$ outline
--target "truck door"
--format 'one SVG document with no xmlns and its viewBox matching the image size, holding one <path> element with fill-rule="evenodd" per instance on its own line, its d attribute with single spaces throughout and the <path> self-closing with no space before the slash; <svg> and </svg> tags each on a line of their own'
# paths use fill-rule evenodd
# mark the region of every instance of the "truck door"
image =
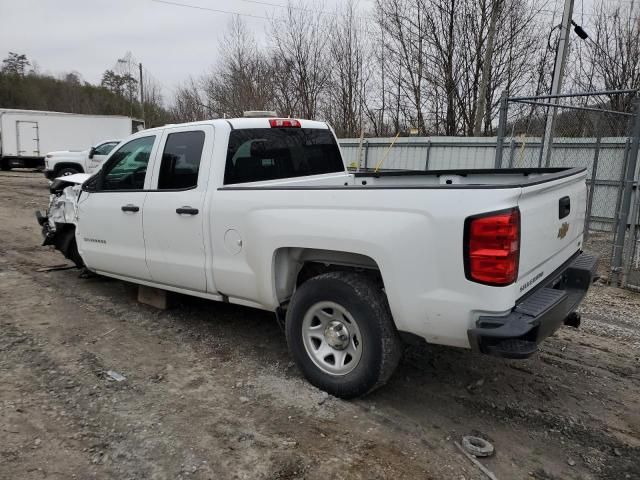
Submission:
<svg viewBox="0 0 640 480">
<path fill-rule="evenodd" d="M 146 259 L 153 282 L 201 292 L 215 293 L 212 278 L 207 279 L 207 250 L 204 232 L 206 221 L 206 192 L 213 146 L 214 131 L 211 126 L 167 128 L 160 143 L 158 159 L 155 163 L 151 188 L 147 195 L 144 208 L 144 233 L 146 245 Z"/>
<path fill-rule="evenodd" d="M 17 120 L 16 123 L 17 145 L 18 149 L 17 156 L 22 157 L 40 157 L 39 144 L 39 138 L 38 123 L 34 121 L 29 121 Z"/>
<path fill-rule="evenodd" d="M 146 170 L 159 136 L 148 135 L 138 137 L 122 145 L 110 158 L 103 171 L 96 180 L 96 185 L 88 192 L 82 192 L 78 204 L 78 228 L 76 237 L 79 249 L 87 265 L 96 271 L 150 281 L 149 270 L 146 263 L 142 216 L 146 195 L 145 186 L 149 185 L 151 174 Z"/>
</svg>

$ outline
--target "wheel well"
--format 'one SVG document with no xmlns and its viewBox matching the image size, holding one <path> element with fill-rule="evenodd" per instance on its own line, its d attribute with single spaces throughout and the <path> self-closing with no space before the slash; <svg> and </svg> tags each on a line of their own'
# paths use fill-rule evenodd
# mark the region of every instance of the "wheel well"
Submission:
<svg viewBox="0 0 640 480">
<path fill-rule="evenodd" d="M 274 266 L 273 270 L 275 291 L 278 302 L 281 305 L 287 302 L 291 297 L 296 288 L 307 280 L 320 274 L 335 271 L 356 271 L 374 278 L 383 289 L 382 276 L 377 262 L 368 256 L 351 252 L 290 247 L 278 249 L 274 255 Z"/>
<path fill-rule="evenodd" d="M 53 170 L 57 172 L 65 168 L 72 168 L 77 169 L 80 173 L 84 173 L 84 169 L 83 168 L 80 164 L 69 162 L 64 162 L 60 163 L 57 163 Z"/>
</svg>

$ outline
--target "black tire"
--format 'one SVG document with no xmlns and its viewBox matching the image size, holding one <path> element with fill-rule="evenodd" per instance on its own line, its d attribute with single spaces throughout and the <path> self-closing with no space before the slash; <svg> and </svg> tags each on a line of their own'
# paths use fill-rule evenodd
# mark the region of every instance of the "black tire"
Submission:
<svg viewBox="0 0 640 480">
<path fill-rule="evenodd" d="M 3 171 L 10 171 L 12 168 L 9 164 L 8 162 L 4 161 L 1 163 L 0 164 L 0 170 Z"/>
<path fill-rule="evenodd" d="M 330 272 L 313 277 L 302 284 L 296 291 L 287 311 L 285 328 L 288 346 L 294 360 L 310 383 L 335 396 L 347 399 L 364 395 L 384 385 L 395 371 L 402 354 L 402 343 L 393 322 L 385 294 L 375 281 L 364 275 L 353 272 Z M 308 352 L 303 339 L 303 323 L 305 315 L 320 302 L 332 302 L 346 309 L 357 324 L 361 339 L 362 349 L 359 360 L 353 370 L 341 375 L 328 373 L 322 370 Z"/>
<path fill-rule="evenodd" d="M 473 436 L 464 436 L 462 439 L 462 445 L 467 452 L 477 457 L 487 457 L 493 455 L 494 451 L 494 447 L 491 443 L 484 439 L 479 437 Z"/>
<path fill-rule="evenodd" d="M 65 228 L 59 227 L 60 230 L 55 233 L 54 247 L 61 252 L 65 257 L 73 262 L 78 268 L 82 268 L 85 265 L 79 253 L 75 237 L 75 227 L 71 226 Z"/>
<path fill-rule="evenodd" d="M 56 177 L 68 176 L 74 174 L 81 173 L 79 169 L 72 167 L 63 167 L 56 172 Z"/>
</svg>

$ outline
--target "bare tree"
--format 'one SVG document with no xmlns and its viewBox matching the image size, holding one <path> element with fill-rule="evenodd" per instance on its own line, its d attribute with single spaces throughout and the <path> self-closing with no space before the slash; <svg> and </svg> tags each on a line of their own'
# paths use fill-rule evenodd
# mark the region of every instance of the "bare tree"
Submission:
<svg viewBox="0 0 640 480">
<path fill-rule="evenodd" d="M 270 80 L 270 66 L 265 56 L 258 48 L 254 39 L 249 33 L 241 18 L 237 15 L 231 22 L 223 40 L 219 63 L 213 67 L 213 71 L 202 79 L 202 87 L 209 106 L 218 116 L 241 116 L 245 110 L 265 110 L 273 106 L 272 84 Z"/>
<path fill-rule="evenodd" d="M 271 26 L 271 37 L 273 38 L 275 54 L 279 56 L 282 63 L 290 73 L 289 81 L 293 84 L 296 90 L 298 113 L 305 118 L 317 118 L 323 94 L 325 94 L 331 72 L 328 54 L 328 46 L 329 38 L 326 21 L 319 11 L 312 10 L 310 4 L 306 8 L 289 5 L 283 17 L 274 17 Z"/>
<path fill-rule="evenodd" d="M 178 88 L 175 93 L 174 102 L 171 112 L 173 116 L 183 122 L 204 120 L 211 117 L 211 113 L 209 107 L 204 104 L 200 87 L 198 81 L 190 77 L 184 85 Z"/>
<path fill-rule="evenodd" d="M 363 126 L 365 97 L 370 75 L 366 59 L 368 51 L 363 38 L 364 23 L 358 21 L 356 14 L 356 4 L 354 0 L 349 0 L 339 12 L 331 28 L 330 42 L 328 48 L 332 61 L 331 68 L 330 87 L 328 91 L 328 118 L 332 123 L 338 134 L 349 137 L 358 136 Z"/>
<path fill-rule="evenodd" d="M 477 107 L 475 110 L 475 116 L 473 133 L 476 137 L 481 133 L 482 121 L 485 115 L 487 98 L 487 89 L 491 68 L 491 64 L 493 56 L 495 43 L 495 39 L 498 19 L 502 5 L 502 0 L 493 0 L 492 4 L 490 20 L 488 29 L 487 39 L 482 66 L 482 75 L 478 95 Z"/>
<path fill-rule="evenodd" d="M 428 26 L 429 19 L 426 5 L 424 0 L 377 0 L 376 5 L 377 19 L 385 35 L 386 42 L 384 46 L 385 56 L 388 60 L 387 64 L 392 76 L 397 79 L 395 105 L 396 127 L 400 124 L 399 114 L 402 109 L 411 119 L 420 134 L 426 134 L 427 128 L 423 112 L 425 105 L 424 94 L 426 90 L 427 64 L 426 59 L 427 43 L 426 30 Z M 405 100 L 410 103 L 405 104 Z"/>
<path fill-rule="evenodd" d="M 613 4 L 601 0 L 596 7 L 596 14 L 591 26 L 590 39 L 586 48 L 582 50 L 584 57 L 582 61 L 583 68 L 589 71 L 590 75 L 578 75 L 579 84 L 584 88 L 588 87 L 607 90 L 628 89 L 640 89 L 640 9 L 632 2 L 625 4 Z M 632 107 L 633 95 L 610 95 L 609 102 L 611 109 L 630 112 Z"/>
</svg>

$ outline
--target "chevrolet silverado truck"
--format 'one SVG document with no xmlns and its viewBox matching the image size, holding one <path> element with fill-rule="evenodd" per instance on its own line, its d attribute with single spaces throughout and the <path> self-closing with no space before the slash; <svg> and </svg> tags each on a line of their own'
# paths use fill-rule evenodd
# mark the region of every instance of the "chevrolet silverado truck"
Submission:
<svg viewBox="0 0 640 480">
<path fill-rule="evenodd" d="M 98 274 L 179 293 L 272 311 L 283 325 L 291 355 L 309 382 L 343 399 L 365 394 L 386 383 L 400 360 L 404 342 L 418 341 L 472 349 L 483 354 L 509 358 L 527 358 L 536 352 L 538 344 L 564 324 L 579 326 L 579 315 L 575 311 L 595 277 L 597 258 L 582 251 L 586 188 L 584 168 L 427 171 L 348 172 L 332 129 L 323 122 L 278 118 L 243 118 L 215 120 L 150 129 L 133 135 L 113 151 L 97 174 L 68 176 L 52 185 L 52 202 L 47 215 L 37 214 L 47 243 L 53 244 L 77 263 Z"/>
<path fill-rule="evenodd" d="M 44 174 L 50 181 L 57 177 L 71 175 L 79 173 L 93 173 L 98 169 L 109 154 L 120 142 L 120 140 L 108 140 L 82 151 L 54 151 L 46 154 L 44 162 L 45 165 Z"/>
</svg>

